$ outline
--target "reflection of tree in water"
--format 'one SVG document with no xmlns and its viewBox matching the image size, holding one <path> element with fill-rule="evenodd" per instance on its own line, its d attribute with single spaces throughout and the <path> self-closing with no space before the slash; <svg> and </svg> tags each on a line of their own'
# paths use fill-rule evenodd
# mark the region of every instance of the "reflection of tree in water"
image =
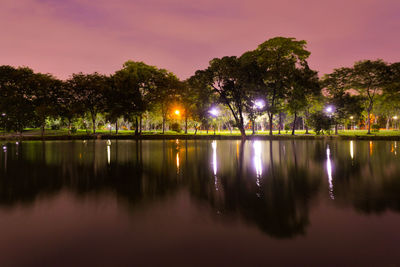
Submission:
<svg viewBox="0 0 400 267">
<path fill-rule="evenodd" d="M 129 207 L 149 204 L 166 196 L 174 194 L 181 188 L 188 188 L 195 203 L 211 207 L 220 214 L 216 217 L 226 219 L 239 218 L 258 227 L 269 235 L 281 238 L 290 237 L 304 233 L 309 222 L 309 211 L 319 192 L 329 200 L 325 167 L 326 159 L 326 148 L 329 143 L 332 163 L 332 169 L 334 202 L 337 206 L 354 207 L 363 213 L 380 212 L 388 209 L 400 212 L 400 169 L 397 156 L 388 152 L 389 141 L 375 144 L 372 155 L 368 143 L 357 142 L 354 153 L 354 160 L 350 158 L 348 141 L 262 141 L 256 153 L 254 142 L 218 141 L 214 147 L 209 141 L 113 141 L 110 150 L 106 149 L 105 141 L 87 142 L 27 142 L 21 145 L 7 144 L 7 151 L 0 154 L 0 205 L 12 207 L 22 203 L 33 203 L 37 198 L 55 195 L 64 190 L 69 190 L 79 196 L 85 197 L 89 194 L 113 194 Z M 214 152 L 218 166 L 214 165 Z"/>
<path fill-rule="evenodd" d="M 255 177 L 244 165 L 244 150 L 249 149 L 243 142 L 240 146 L 240 151 L 236 167 L 232 174 L 226 175 L 223 172 L 219 177 L 221 181 L 221 188 L 213 191 L 208 189 L 213 187 L 208 178 L 209 184 L 201 188 L 197 188 L 198 183 L 191 185 L 191 189 L 192 193 L 205 200 L 216 210 L 224 216 L 242 218 L 251 224 L 255 224 L 263 231 L 272 236 L 282 238 L 294 236 L 305 232 L 305 228 L 308 224 L 308 213 L 311 198 L 316 195 L 319 185 L 319 180 L 311 176 L 305 166 L 299 166 L 290 162 L 285 166 L 274 163 L 273 159 L 277 157 L 272 149 L 266 152 L 270 154 L 271 162 L 266 173 L 263 174 L 258 185 L 255 181 Z M 281 145 L 276 149 L 282 149 Z M 275 151 L 277 155 L 279 151 Z M 290 151 L 296 153 L 296 151 Z"/>
<path fill-rule="evenodd" d="M 353 142 L 354 150 L 352 159 L 350 140 L 340 142 L 330 142 L 335 144 L 332 157 L 334 166 L 333 170 L 335 194 L 335 203 L 340 206 L 352 206 L 358 211 L 362 213 L 381 213 L 387 210 L 400 212 L 400 172 L 399 159 L 392 148 L 394 142 L 387 142 L 377 141 L 370 143 L 369 141 Z"/>
<path fill-rule="evenodd" d="M 34 145 L 24 154 L 21 144 L 19 147 L 11 146 L 7 152 L 8 156 L 7 168 L 2 167 L 0 171 L 0 204 L 10 206 L 20 203 L 30 204 L 40 197 L 54 195 L 64 189 L 70 190 L 78 195 L 84 196 L 89 193 L 98 194 L 111 191 L 121 198 L 132 204 L 158 198 L 174 192 L 178 185 L 173 176 L 164 175 L 175 171 L 170 169 L 168 163 L 162 172 L 150 167 L 145 168 L 139 152 L 136 148 L 140 148 L 140 144 L 135 144 L 130 156 L 121 162 L 117 159 L 119 153 L 115 153 L 116 160 L 107 165 L 104 159 L 104 144 L 89 143 L 87 150 L 76 144 L 68 146 L 57 145 L 50 149 L 43 148 L 38 151 L 38 146 Z M 87 153 L 86 158 L 81 153 Z M 73 157 L 76 151 L 77 158 Z M 18 149 L 18 155 L 15 154 Z"/>
</svg>

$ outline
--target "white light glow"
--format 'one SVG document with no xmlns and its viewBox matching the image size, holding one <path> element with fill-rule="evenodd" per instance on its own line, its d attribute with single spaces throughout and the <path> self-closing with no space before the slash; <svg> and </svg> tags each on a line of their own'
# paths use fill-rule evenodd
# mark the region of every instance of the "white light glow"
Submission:
<svg viewBox="0 0 400 267">
<path fill-rule="evenodd" d="M 176 160 L 177 172 L 179 173 L 180 162 L 179 155 L 179 151 L 176 155 Z"/>
<path fill-rule="evenodd" d="M 327 157 L 327 170 L 328 178 L 329 190 L 329 194 L 331 199 L 334 199 L 333 189 L 332 176 L 332 165 L 330 157 L 330 149 L 328 144 L 326 151 Z"/>
<path fill-rule="evenodd" d="M 213 158 L 213 165 L 214 181 L 215 188 L 218 192 L 218 187 L 217 170 L 217 153 L 216 151 L 217 145 L 216 141 L 214 141 L 212 142 Z"/>
<path fill-rule="evenodd" d="M 110 152 L 110 147 L 108 144 L 107 149 L 107 161 L 110 166 L 111 153 Z"/>
<path fill-rule="evenodd" d="M 352 161 L 354 158 L 354 146 L 353 141 L 350 141 L 350 154 Z"/>
<path fill-rule="evenodd" d="M 327 112 L 329 113 L 333 112 L 333 108 L 330 106 L 329 105 L 326 109 Z"/>
<path fill-rule="evenodd" d="M 219 110 L 215 108 L 212 108 L 209 112 L 211 115 L 215 117 L 218 116 L 219 112 Z"/>
<path fill-rule="evenodd" d="M 262 100 L 256 100 L 254 106 L 255 104 L 255 108 L 260 109 L 261 109 L 265 106 L 265 102 Z"/>
<path fill-rule="evenodd" d="M 254 141 L 253 144 L 254 153 L 253 162 L 256 172 L 257 179 L 258 178 L 260 178 L 262 174 L 262 168 L 261 151 L 262 151 L 261 146 L 261 142 L 259 141 Z"/>
</svg>

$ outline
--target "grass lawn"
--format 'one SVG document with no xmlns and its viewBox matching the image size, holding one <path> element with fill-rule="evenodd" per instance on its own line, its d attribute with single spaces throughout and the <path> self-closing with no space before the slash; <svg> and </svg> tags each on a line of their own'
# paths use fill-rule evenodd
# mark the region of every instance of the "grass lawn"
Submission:
<svg viewBox="0 0 400 267">
<path fill-rule="evenodd" d="M 373 132 L 369 135 L 367 134 L 367 130 L 339 130 L 339 136 L 351 137 L 352 136 L 400 136 L 400 130 L 381 130 L 378 132 Z M 68 135 L 68 129 L 63 129 L 57 130 L 45 129 L 45 136 L 61 136 Z M 41 136 L 41 129 L 31 129 L 25 129 L 22 135 L 27 137 L 32 136 Z M 238 130 L 231 132 L 227 130 L 222 131 L 216 131 L 216 135 L 231 136 L 238 136 L 241 134 Z M 118 135 L 135 135 L 135 130 L 119 130 Z M 80 129 L 72 135 L 76 136 L 83 136 L 91 133 L 92 132 Z M 197 135 L 207 135 L 211 136 L 214 135 L 214 131 L 209 129 L 208 133 L 204 130 L 197 131 Z M 162 135 L 161 131 L 142 131 L 142 135 Z M 186 135 L 182 132 L 178 133 L 174 131 L 167 131 L 163 134 L 168 135 Z M 3 131 L 1 131 L 0 135 L 7 136 L 13 136 L 18 135 L 15 133 L 6 133 Z M 257 131 L 255 135 L 269 135 L 269 131 Z M 110 134 L 110 130 L 100 130 L 100 129 L 95 132 L 101 134 Z M 281 131 L 281 136 L 287 136 L 291 135 L 291 131 Z M 305 130 L 296 130 L 295 135 L 305 135 Z M 246 135 L 251 135 L 253 131 L 250 130 L 246 131 Z M 194 135 L 194 131 L 189 131 L 187 135 Z M 315 135 L 314 131 L 309 131 L 310 135 Z M 278 134 L 278 131 L 273 131 L 274 136 Z M 114 135 L 116 131 L 112 131 L 111 134 Z"/>
</svg>

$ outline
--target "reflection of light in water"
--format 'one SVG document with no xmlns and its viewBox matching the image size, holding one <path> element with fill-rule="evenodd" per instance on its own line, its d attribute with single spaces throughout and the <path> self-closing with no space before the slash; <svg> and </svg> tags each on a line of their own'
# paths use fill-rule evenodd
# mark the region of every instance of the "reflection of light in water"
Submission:
<svg viewBox="0 0 400 267">
<path fill-rule="evenodd" d="M 213 166 L 214 180 L 215 188 L 218 192 L 218 188 L 217 171 L 217 153 L 216 151 L 217 145 L 216 141 L 214 141 L 212 142 L 213 158 Z"/>
<path fill-rule="evenodd" d="M 371 156 L 373 153 L 373 143 L 371 140 L 369 143 L 369 152 Z"/>
<path fill-rule="evenodd" d="M 350 141 L 350 154 L 352 161 L 354 158 L 354 146 L 353 141 Z"/>
<path fill-rule="evenodd" d="M 106 141 L 107 146 L 110 146 L 111 145 L 111 141 L 109 140 Z"/>
<path fill-rule="evenodd" d="M 329 190 L 329 194 L 331 199 L 334 199 L 333 191 L 332 174 L 332 166 L 330 156 L 330 149 L 328 144 L 326 151 L 327 157 L 327 168 L 328 178 Z"/>
<path fill-rule="evenodd" d="M 261 153 L 261 142 L 259 141 L 255 141 L 253 142 L 254 154 L 253 161 L 256 172 L 257 180 L 257 185 L 260 186 L 259 182 L 259 178 L 260 178 L 262 174 L 262 170 Z"/>
<path fill-rule="evenodd" d="M 177 144 L 176 149 L 177 151 L 176 158 L 177 174 L 179 174 L 180 168 L 179 170 L 180 165 L 179 150 L 180 149 L 179 146 L 179 141 L 180 140 L 176 139 L 176 146 Z"/>
<path fill-rule="evenodd" d="M 109 165 L 110 163 L 110 146 L 107 146 L 107 161 Z"/>
<path fill-rule="evenodd" d="M 180 164 L 179 160 L 180 162 L 179 157 L 179 151 L 176 155 L 176 163 L 178 173 L 179 171 L 179 162 Z"/>
</svg>

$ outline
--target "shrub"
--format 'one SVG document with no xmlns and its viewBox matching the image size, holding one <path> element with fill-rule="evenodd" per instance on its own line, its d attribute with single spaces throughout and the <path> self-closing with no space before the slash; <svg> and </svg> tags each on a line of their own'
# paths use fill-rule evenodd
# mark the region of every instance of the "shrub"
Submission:
<svg viewBox="0 0 400 267">
<path fill-rule="evenodd" d="M 175 122 L 176 123 L 172 123 L 170 126 L 172 131 L 178 132 L 179 133 L 181 132 L 181 128 L 180 124 Z"/>
<path fill-rule="evenodd" d="M 379 124 L 373 124 L 371 127 L 373 132 L 379 132 L 380 127 Z"/>
<path fill-rule="evenodd" d="M 290 125 L 289 124 L 285 124 L 284 129 L 286 131 L 286 135 L 290 129 Z"/>
<path fill-rule="evenodd" d="M 51 128 L 51 130 L 59 130 L 60 129 L 60 125 L 58 124 L 54 124 L 50 126 Z"/>
<path fill-rule="evenodd" d="M 331 131 L 331 127 L 333 123 L 333 120 L 323 112 L 321 111 L 320 111 L 310 115 L 310 124 L 313 128 L 315 131 L 317 135 L 322 134 L 323 134 L 325 130 L 329 135 Z"/>
<path fill-rule="evenodd" d="M 72 127 L 71 128 L 71 133 L 74 134 L 77 132 L 77 128 L 74 126 Z"/>
</svg>

